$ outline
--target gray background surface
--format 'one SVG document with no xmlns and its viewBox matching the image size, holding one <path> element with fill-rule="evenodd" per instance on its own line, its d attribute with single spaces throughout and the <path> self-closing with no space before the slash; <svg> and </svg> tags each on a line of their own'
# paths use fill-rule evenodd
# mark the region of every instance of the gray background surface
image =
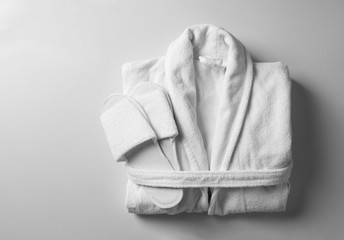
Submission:
<svg viewBox="0 0 344 240">
<path fill-rule="evenodd" d="M 344 3 L 339 1 L 133 1 L 16 1 L 2 0 L 0 4 L 0 226 L 0 240 L 111 239 L 252 239 L 344 239 L 344 109 L 343 48 L 344 38 Z M 201 23 L 211 23 L 225 28 L 243 42 L 256 61 L 281 61 L 288 65 L 293 80 L 292 103 L 294 168 L 292 175 L 292 190 L 289 199 L 287 212 L 231 215 L 224 217 L 213 217 L 202 214 L 183 214 L 175 216 L 136 216 L 128 213 L 124 205 L 126 174 L 124 166 L 113 162 L 99 119 L 102 103 L 106 96 L 115 91 L 121 91 L 120 67 L 124 62 L 164 55 L 169 44 L 188 26 Z"/>
</svg>

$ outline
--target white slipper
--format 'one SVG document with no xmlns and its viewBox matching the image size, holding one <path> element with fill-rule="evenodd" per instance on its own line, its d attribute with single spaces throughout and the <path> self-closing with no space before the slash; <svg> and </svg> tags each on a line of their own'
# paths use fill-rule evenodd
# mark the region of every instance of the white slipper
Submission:
<svg viewBox="0 0 344 240">
<path fill-rule="evenodd" d="M 124 154 L 146 141 L 150 140 L 156 143 L 157 141 L 157 137 L 151 126 L 146 119 L 134 104 L 131 99 L 119 94 L 113 94 L 108 98 L 104 104 L 103 112 L 100 117 L 109 145 L 115 161 L 122 161 L 126 160 Z"/>
<path fill-rule="evenodd" d="M 145 112 L 144 115 L 147 115 L 152 126 L 157 136 L 158 142 L 164 153 L 166 157 L 169 161 L 172 167 L 176 171 L 180 171 L 180 166 L 177 157 L 175 138 L 176 138 L 178 134 L 178 130 L 173 114 L 173 107 L 171 101 L 167 92 L 164 88 L 157 84 L 152 82 L 144 82 L 139 84 L 129 92 L 129 95 L 141 105 Z"/>
<path fill-rule="evenodd" d="M 154 85 L 148 85 L 144 84 L 132 92 L 132 96 L 126 96 L 119 94 L 113 94 L 104 102 L 104 109 L 101 118 L 111 149 L 117 161 L 126 160 L 129 167 L 146 170 L 169 171 L 174 171 L 173 165 L 177 167 L 173 149 L 176 148 L 172 145 L 169 155 L 173 155 L 170 161 L 161 149 L 158 141 L 169 141 L 172 143 L 175 141 L 168 139 L 174 139 L 178 134 L 177 128 L 174 122 L 173 116 L 173 112 L 164 93 Z M 181 201 L 183 194 L 183 189 L 165 188 L 159 188 L 143 186 L 145 192 L 158 207 L 165 208 L 170 208 L 175 206 Z M 156 118 L 160 116 L 160 121 Z M 157 110 L 154 113 L 153 109 Z"/>
</svg>

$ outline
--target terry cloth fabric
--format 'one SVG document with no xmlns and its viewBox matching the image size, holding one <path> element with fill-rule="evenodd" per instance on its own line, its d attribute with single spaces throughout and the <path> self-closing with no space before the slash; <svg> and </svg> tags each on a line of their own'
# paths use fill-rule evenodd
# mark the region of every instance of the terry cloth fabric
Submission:
<svg viewBox="0 0 344 240">
<path fill-rule="evenodd" d="M 206 212 L 210 215 L 224 215 L 233 213 L 277 211 L 285 211 L 290 187 L 289 178 L 292 166 L 290 111 L 290 82 L 287 66 L 280 62 L 268 63 L 253 62 L 242 43 L 222 28 L 207 24 L 188 27 L 167 49 L 166 56 L 140 61 L 135 61 L 124 64 L 122 68 L 124 94 L 128 94 L 141 82 L 153 82 L 163 87 L 170 97 L 179 134 L 176 138 L 176 147 L 180 171 L 163 172 L 146 170 L 128 169 L 127 206 L 130 212 L 141 214 L 155 214 L 160 213 L 175 214 L 183 212 Z M 145 198 L 141 190 L 144 186 L 157 187 L 180 188 L 184 191 L 183 198 L 176 206 L 166 209 L 160 208 Z"/>
<path fill-rule="evenodd" d="M 158 139 L 171 138 L 175 138 L 178 134 L 178 130 L 174 120 L 173 113 L 172 104 L 167 93 L 160 85 L 154 83 L 148 82 L 138 84 L 132 91 L 128 94 L 134 99 L 141 105 L 149 119 L 153 128 L 157 135 Z"/>
<path fill-rule="evenodd" d="M 152 82 L 142 82 L 137 85 L 129 94 L 142 108 L 157 136 L 159 143 L 163 140 L 169 140 L 170 151 L 174 155 L 167 159 L 174 170 L 180 170 L 180 168 L 175 151 L 175 139 L 178 134 L 178 130 L 174 118 L 173 113 L 173 109 L 171 101 L 168 94 L 164 88 L 157 84 Z"/>
<path fill-rule="evenodd" d="M 173 150 L 174 138 L 179 134 L 173 116 L 172 105 L 167 94 L 159 85 L 149 82 L 138 84 L 136 88 L 131 92 L 130 96 L 126 96 L 119 94 L 114 94 L 108 97 L 104 105 L 104 110 L 101 116 L 102 123 L 115 159 L 123 159 L 127 161 L 127 167 L 134 170 L 147 169 L 153 170 L 168 171 L 179 170 L 178 161 L 175 159 L 167 159 L 164 153 L 160 147 L 159 142 L 165 139 L 169 141 Z M 141 190 L 144 196 L 160 208 L 170 208 L 179 203 L 183 195 L 183 189 L 171 188 L 143 186 Z M 128 152 L 133 149 L 135 152 Z"/>
<path fill-rule="evenodd" d="M 155 143 L 157 139 L 157 136 L 149 123 L 133 101 L 127 97 L 114 94 L 107 99 L 106 103 L 116 98 L 115 102 L 109 107 L 105 109 L 100 118 L 113 156 L 116 161 L 125 160 L 125 154 L 132 149 L 141 144 L 151 139 Z"/>
</svg>

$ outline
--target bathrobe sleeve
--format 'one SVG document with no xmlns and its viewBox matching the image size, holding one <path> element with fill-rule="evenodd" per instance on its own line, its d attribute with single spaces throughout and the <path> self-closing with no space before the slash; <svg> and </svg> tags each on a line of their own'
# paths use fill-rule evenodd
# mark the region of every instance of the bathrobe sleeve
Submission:
<svg viewBox="0 0 344 240">
<path fill-rule="evenodd" d="M 291 83 L 289 77 L 288 67 L 281 63 L 255 63 L 254 67 L 255 77 L 253 84 L 253 89 L 248 111 L 242 134 L 235 158 L 238 163 L 234 165 L 241 170 L 248 170 L 279 169 L 290 166 L 292 160 L 291 151 L 292 134 L 291 130 L 290 111 L 290 99 Z"/>
</svg>

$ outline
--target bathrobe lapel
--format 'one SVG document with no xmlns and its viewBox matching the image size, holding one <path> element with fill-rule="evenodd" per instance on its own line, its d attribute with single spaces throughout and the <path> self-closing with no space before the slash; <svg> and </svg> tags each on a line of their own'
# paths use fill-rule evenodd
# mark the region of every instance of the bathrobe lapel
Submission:
<svg viewBox="0 0 344 240">
<path fill-rule="evenodd" d="M 210 170 L 227 170 L 230 166 L 235 149 L 245 118 L 247 108 L 251 93 L 253 77 L 252 61 L 250 56 L 246 51 L 243 45 L 236 39 L 228 33 L 225 40 L 229 43 L 227 63 L 223 88 L 221 88 L 221 92 L 215 97 L 219 96 L 219 106 L 217 116 L 216 126 L 211 162 Z"/>
<path fill-rule="evenodd" d="M 176 121 L 179 129 L 180 139 L 184 148 L 190 164 L 191 170 L 227 170 L 229 166 L 243 124 L 248 103 L 250 96 L 252 81 L 252 64 L 250 56 L 247 54 L 242 44 L 226 31 L 225 34 L 225 40 L 229 47 L 213 49 L 216 51 L 223 49 L 228 52 L 223 56 L 227 56 L 226 63 L 226 70 L 223 88 L 214 97 L 219 97 L 219 106 L 216 118 L 216 126 L 210 165 L 208 163 L 207 156 L 200 130 L 197 125 L 196 100 L 196 94 L 194 59 L 194 45 L 197 40 L 193 39 L 193 28 L 185 30 L 183 34 L 170 45 L 167 51 L 165 62 L 165 86 L 169 92 L 174 108 Z M 210 36 L 211 42 L 219 36 Z"/>
<path fill-rule="evenodd" d="M 206 152 L 205 150 L 201 133 L 197 125 L 196 103 L 196 92 L 193 57 L 193 47 L 189 39 L 190 37 L 188 30 L 185 30 L 183 34 L 168 47 L 165 62 L 165 71 L 166 87 L 170 95 L 174 110 L 175 118 L 179 131 L 179 138 L 183 146 L 189 162 L 191 170 L 209 170 Z"/>
</svg>

